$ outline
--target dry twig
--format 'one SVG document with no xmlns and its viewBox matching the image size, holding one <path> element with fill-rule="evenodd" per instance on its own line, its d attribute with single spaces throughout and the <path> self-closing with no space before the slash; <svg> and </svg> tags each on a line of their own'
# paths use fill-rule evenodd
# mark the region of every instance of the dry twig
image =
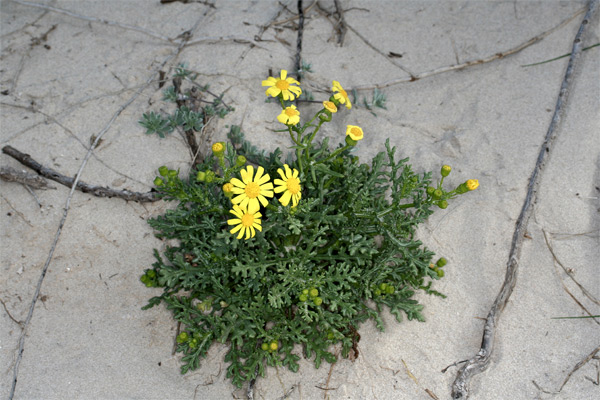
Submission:
<svg viewBox="0 0 600 400">
<path fill-rule="evenodd" d="M 65 176 L 48 167 L 43 166 L 35 160 L 30 155 L 25 154 L 10 146 L 6 146 L 2 148 L 2 152 L 10 156 L 36 172 L 43 177 L 53 180 L 67 187 L 72 188 L 75 178 Z M 99 197 L 118 197 L 127 201 L 148 202 L 153 202 L 160 199 L 155 196 L 155 192 L 139 193 L 126 190 L 119 190 L 88 184 L 80 180 L 76 185 L 76 189 L 85 193 L 89 193 Z M 42 178 L 29 174 L 26 175 L 36 177 L 40 181 L 47 182 Z"/>
<path fill-rule="evenodd" d="M 0 168 L 0 178 L 5 181 L 10 182 L 17 182 L 27 186 L 31 188 L 44 190 L 51 189 L 56 189 L 56 187 L 49 185 L 47 180 L 37 175 L 28 173 L 24 170 L 18 171 L 10 167 L 4 166 Z"/>
<path fill-rule="evenodd" d="M 534 381 L 533 382 L 537 389 L 545 393 L 550 394 L 557 394 L 561 392 L 564 387 L 570 379 L 573 374 L 582 367 L 588 362 L 592 359 L 595 358 L 596 354 L 600 351 L 600 346 L 598 346 L 589 354 L 583 359 L 575 365 L 572 369 L 567 375 L 563 382 L 557 391 L 548 391 L 542 388 Z"/>
<path fill-rule="evenodd" d="M 531 206 L 535 201 L 540 175 L 551 146 L 557 135 L 556 130 L 560 122 L 568 95 L 577 59 L 582 49 L 582 36 L 598 5 L 598 0 L 591 0 L 588 5 L 588 10 L 574 39 L 572 54 L 562 83 L 552 119 L 544 140 L 541 146 L 534 169 L 529 180 L 527 194 L 515 227 L 511 245 L 504 283 L 489 312 L 485 323 L 481 347 L 478 353 L 470 359 L 460 370 L 452 386 L 452 399 L 462 399 L 469 397 L 469 384 L 472 377 L 484 371 L 489 364 L 495 337 L 495 330 L 501 314 L 511 295 L 516 282 L 519 259 L 526 227 L 531 214 Z"/>
<path fill-rule="evenodd" d="M 557 30 L 563 27 L 576 17 L 586 10 L 582 9 L 549 30 L 542 33 L 511 49 L 496 53 L 495 54 L 481 59 L 469 61 L 454 65 L 441 67 L 436 69 L 416 74 L 406 71 L 410 76 L 392 80 L 381 83 L 361 85 L 352 88 L 356 90 L 367 90 L 380 89 L 403 83 L 412 82 L 425 78 L 447 72 L 461 70 L 471 66 L 487 63 L 515 54 L 532 45 L 540 41 Z M 389 59 L 384 53 L 377 49 L 366 41 L 364 42 Z M 351 29 L 364 40 L 352 27 L 348 27 Z"/>
</svg>

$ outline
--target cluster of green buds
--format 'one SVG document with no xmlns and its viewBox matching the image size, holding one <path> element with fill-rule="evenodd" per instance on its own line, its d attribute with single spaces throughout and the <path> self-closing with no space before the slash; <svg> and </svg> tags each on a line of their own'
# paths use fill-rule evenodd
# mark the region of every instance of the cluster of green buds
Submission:
<svg viewBox="0 0 600 400">
<path fill-rule="evenodd" d="M 391 295 L 395 292 L 395 288 L 393 285 L 386 283 L 381 283 L 377 286 L 375 286 L 373 291 L 376 296 L 380 296 Z"/>
<path fill-rule="evenodd" d="M 278 341 L 277 340 L 273 340 L 270 342 L 263 342 L 261 346 L 261 348 L 262 350 L 267 352 L 272 353 L 277 351 L 279 347 Z"/>
<path fill-rule="evenodd" d="M 442 177 L 437 187 L 430 186 L 426 189 L 428 197 L 428 199 L 441 208 L 444 209 L 448 207 L 448 200 L 460 195 L 476 189 L 480 185 L 477 179 L 470 179 L 463 183 L 453 190 L 447 193 L 442 187 L 443 182 L 445 177 L 449 175 L 452 169 L 449 165 L 443 165 L 440 172 Z"/>
<path fill-rule="evenodd" d="M 198 345 L 202 339 L 207 335 L 205 334 L 204 336 L 198 332 L 194 332 L 191 336 L 188 332 L 182 331 L 176 338 L 176 342 L 179 344 L 187 344 L 192 349 L 194 349 L 198 347 Z"/>
<path fill-rule="evenodd" d="M 146 287 L 157 287 L 158 285 L 157 279 L 157 275 L 156 271 L 152 269 L 145 270 L 145 274 L 140 277 L 141 282 L 145 284 Z"/>
<path fill-rule="evenodd" d="M 154 180 L 154 185 L 158 187 L 172 187 L 176 185 L 179 171 L 169 169 L 165 166 L 161 166 L 158 170 L 160 176 L 156 177 Z"/>
<path fill-rule="evenodd" d="M 199 182 L 211 183 L 215 182 L 219 183 L 229 181 L 229 175 L 234 173 L 246 164 L 246 157 L 241 155 L 236 157 L 235 162 L 231 162 L 230 168 L 226 166 L 225 159 L 225 155 L 227 148 L 227 144 L 224 142 L 217 142 L 212 145 L 213 155 L 217 158 L 219 165 L 224 173 L 224 177 L 222 178 L 217 175 L 213 170 L 198 171 L 195 179 Z M 227 197 L 228 192 L 226 191 L 224 186 L 223 188 Z"/>
<path fill-rule="evenodd" d="M 314 304 L 315 306 L 319 306 L 321 305 L 323 301 L 321 297 L 319 297 L 319 292 L 317 288 L 312 287 L 309 289 L 304 289 L 300 295 L 299 296 L 299 300 L 302 302 L 306 302 L 310 299 Z"/>
<path fill-rule="evenodd" d="M 439 259 L 438 259 L 436 263 L 435 264 L 431 263 L 429 267 L 435 271 L 438 277 L 438 278 L 442 278 L 445 275 L 443 270 L 440 268 L 442 268 L 447 264 L 447 260 L 443 257 Z"/>
</svg>

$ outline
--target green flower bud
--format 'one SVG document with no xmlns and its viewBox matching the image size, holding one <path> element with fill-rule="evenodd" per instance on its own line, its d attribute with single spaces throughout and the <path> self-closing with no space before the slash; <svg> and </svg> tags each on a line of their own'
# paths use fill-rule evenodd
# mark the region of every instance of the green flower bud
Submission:
<svg viewBox="0 0 600 400">
<path fill-rule="evenodd" d="M 269 349 L 269 344 L 265 342 L 266 343 L 262 343 L 261 348 L 264 351 L 268 351 Z"/>
<path fill-rule="evenodd" d="M 374 292 L 374 293 L 376 296 L 380 296 L 382 292 L 380 289 L 376 289 Z"/>
<path fill-rule="evenodd" d="M 441 173 L 442 177 L 445 177 L 449 175 L 451 171 L 452 168 L 451 167 L 447 165 L 443 165 L 441 168 Z"/>
<path fill-rule="evenodd" d="M 333 340 L 335 336 L 333 332 L 331 331 L 329 331 L 327 335 L 327 337 L 329 340 Z"/>
<path fill-rule="evenodd" d="M 214 172 L 209 170 L 208 172 L 207 170 L 205 177 L 205 181 L 208 183 L 210 183 L 214 181 L 215 177 L 216 176 Z"/>
<path fill-rule="evenodd" d="M 311 298 L 317 297 L 319 295 L 319 291 L 315 288 L 311 288 L 313 289 L 310 289 L 309 294 Z"/>
<path fill-rule="evenodd" d="M 430 186 L 428 187 L 427 187 L 426 191 L 429 196 L 433 196 L 433 194 L 435 190 L 435 188 Z"/>
<path fill-rule="evenodd" d="M 321 305 L 323 301 L 322 298 L 318 297 L 315 297 L 313 300 L 313 301 L 316 306 L 320 306 Z"/>
<path fill-rule="evenodd" d="M 145 284 L 149 283 L 150 281 L 149 277 L 147 275 L 143 275 L 140 277 L 140 281 Z"/>
<path fill-rule="evenodd" d="M 443 195 L 443 191 L 439 189 L 435 189 L 433 193 L 433 198 L 436 199 L 440 199 Z"/>
<path fill-rule="evenodd" d="M 442 200 L 437 203 L 438 207 L 442 209 L 446 209 L 448 206 L 448 202 L 446 200 Z"/>
<path fill-rule="evenodd" d="M 177 337 L 176 339 L 177 343 L 181 344 L 185 342 L 189 339 L 189 336 L 187 332 L 181 332 Z"/>
<path fill-rule="evenodd" d="M 309 290 L 308 289 L 304 289 L 302 292 L 302 294 L 307 295 L 309 294 Z"/>
<path fill-rule="evenodd" d="M 436 265 L 440 268 L 444 267 L 447 263 L 447 260 L 443 257 L 441 257 L 436 263 Z"/>
<path fill-rule="evenodd" d="M 148 270 L 146 273 L 146 275 L 150 278 L 154 278 L 156 275 L 156 271 L 154 270 Z"/>
<path fill-rule="evenodd" d="M 196 176 L 197 181 L 204 182 L 206 177 L 206 173 L 202 171 L 199 171 L 197 174 L 197 178 Z"/>
<path fill-rule="evenodd" d="M 163 185 L 164 183 L 163 179 L 159 178 L 161 177 L 156 177 L 153 182 L 155 186 L 159 187 Z"/>
<path fill-rule="evenodd" d="M 389 285 L 388 285 L 386 289 L 386 294 L 393 294 L 395 292 L 395 288 L 393 286 Z"/>
<path fill-rule="evenodd" d="M 474 179 L 470 179 L 460 185 L 456 188 L 456 193 L 459 194 L 463 194 L 476 189 L 479 185 L 478 180 Z"/>
<path fill-rule="evenodd" d="M 272 341 L 269 346 L 270 350 L 272 351 L 276 351 L 278 348 L 278 342 L 276 341 Z"/>
<path fill-rule="evenodd" d="M 443 270 L 441 269 L 437 269 L 436 272 L 438 277 L 440 278 L 444 277 L 444 273 L 445 274 Z"/>
<path fill-rule="evenodd" d="M 168 173 L 168 177 L 170 178 L 174 178 L 178 176 L 178 171 L 174 170 L 169 170 Z"/>
<path fill-rule="evenodd" d="M 302 294 L 299 296 L 299 300 L 302 302 L 306 302 L 308 300 L 308 296 L 304 294 Z"/>
<path fill-rule="evenodd" d="M 198 344 L 198 339 L 194 338 L 189 342 L 189 347 L 193 349 L 197 348 Z"/>
<path fill-rule="evenodd" d="M 345 140 L 346 144 L 350 146 L 356 146 L 357 142 L 357 141 L 352 139 L 349 135 L 346 135 Z"/>
<path fill-rule="evenodd" d="M 245 165 L 247 160 L 245 156 L 241 155 L 237 157 L 236 161 L 236 165 L 237 167 L 241 167 Z"/>
<path fill-rule="evenodd" d="M 379 288 L 381 291 L 385 291 L 388 285 L 385 283 L 381 283 L 379 286 Z"/>
<path fill-rule="evenodd" d="M 167 167 L 165 166 L 161 166 L 158 170 L 160 175 L 164 177 L 168 175 L 168 171 L 169 171 Z"/>
</svg>

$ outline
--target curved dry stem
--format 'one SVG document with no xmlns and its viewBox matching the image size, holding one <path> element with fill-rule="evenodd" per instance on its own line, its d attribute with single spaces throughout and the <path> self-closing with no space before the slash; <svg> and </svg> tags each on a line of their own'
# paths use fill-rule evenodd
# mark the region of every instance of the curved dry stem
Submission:
<svg viewBox="0 0 600 400">
<path fill-rule="evenodd" d="M 516 224 L 511 245 L 504 283 L 488 314 L 484 328 L 481 347 L 478 353 L 468 361 L 460 370 L 452 386 L 452 399 L 459 399 L 468 398 L 470 381 L 473 376 L 484 371 L 489 364 L 494 345 L 495 331 L 499 319 L 516 283 L 519 258 L 524 236 L 523 235 L 532 211 L 531 206 L 535 201 L 540 175 L 552 144 L 557 135 L 556 131 L 563 113 L 574 71 L 579 56 L 582 50 L 582 39 L 585 29 L 597 8 L 599 0 L 591 0 L 588 5 L 588 10 L 574 39 L 572 52 L 561 87 L 551 122 L 539 152 L 535 166 L 530 178 L 526 197 Z"/>
</svg>

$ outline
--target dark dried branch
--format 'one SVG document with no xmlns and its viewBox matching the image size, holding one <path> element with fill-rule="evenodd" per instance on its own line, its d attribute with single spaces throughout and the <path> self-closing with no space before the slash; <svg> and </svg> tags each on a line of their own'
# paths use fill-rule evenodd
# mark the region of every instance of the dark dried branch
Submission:
<svg viewBox="0 0 600 400">
<path fill-rule="evenodd" d="M 159 200 L 156 196 L 156 192 L 149 192 L 145 193 L 133 192 L 126 190 L 118 190 L 110 188 L 88 184 L 79 180 L 76 186 L 77 190 L 99 197 L 118 197 L 127 201 L 148 202 L 153 202 Z M 43 166 L 35 160 L 30 155 L 25 154 L 10 146 L 6 146 L 2 148 L 2 152 L 10 156 L 36 172 L 41 176 L 48 179 L 53 180 L 67 187 L 71 188 L 75 178 L 65 176 L 48 167 Z M 43 180 L 42 178 L 37 177 L 38 179 Z"/>
<path fill-rule="evenodd" d="M 344 10 L 340 4 L 339 0 L 334 0 L 337 16 L 338 14 L 338 23 L 336 29 L 338 32 L 338 44 L 343 47 L 345 36 L 347 32 L 348 27 L 344 15 Z"/>
<path fill-rule="evenodd" d="M 49 185 L 48 181 L 38 175 L 32 174 L 27 172 L 23 170 L 19 171 L 7 166 L 2 166 L 4 167 L 0 167 L 0 178 L 5 181 L 10 182 L 17 182 L 32 188 L 37 189 L 45 190 L 50 189 L 56 189 L 56 187 Z"/>
<path fill-rule="evenodd" d="M 298 82 L 301 78 L 301 62 L 302 44 L 304 25 L 303 0 L 298 0 L 297 5 L 299 17 L 297 36 L 297 46 L 295 58 L 295 73 L 296 71 Z"/>
<path fill-rule="evenodd" d="M 202 157 L 200 153 L 199 147 L 195 137 L 195 130 L 189 129 L 184 131 L 185 138 L 188 145 L 192 154 L 192 166 L 194 166 L 198 163 L 202 161 Z M 193 104 L 190 106 L 186 103 L 189 103 L 184 98 L 181 86 L 182 86 L 182 77 L 176 77 L 172 80 L 177 100 L 176 99 L 176 103 L 179 108 L 187 107 L 193 111 L 197 111 L 197 107 L 195 107 L 195 99 L 188 99 Z"/>
<path fill-rule="evenodd" d="M 598 5 L 598 0 L 591 0 L 588 5 L 588 10 L 574 39 L 572 52 L 560 90 L 552 119 L 544 140 L 541 146 L 534 169 L 530 177 L 526 197 L 516 224 L 512 240 L 506 271 L 504 283 L 489 312 L 485 323 L 481 347 L 478 353 L 470 359 L 460 370 L 452 386 L 452 399 L 458 399 L 469 398 L 469 384 L 472 377 L 484 371 L 489 364 L 494 344 L 496 325 L 516 283 L 518 264 L 526 227 L 531 215 L 531 206 L 535 201 L 540 175 L 550 151 L 551 146 L 557 135 L 556 131 L 561 119 L 567 99 L 576 63 L 582 49 L 582 36 Z"/>
</svg>

